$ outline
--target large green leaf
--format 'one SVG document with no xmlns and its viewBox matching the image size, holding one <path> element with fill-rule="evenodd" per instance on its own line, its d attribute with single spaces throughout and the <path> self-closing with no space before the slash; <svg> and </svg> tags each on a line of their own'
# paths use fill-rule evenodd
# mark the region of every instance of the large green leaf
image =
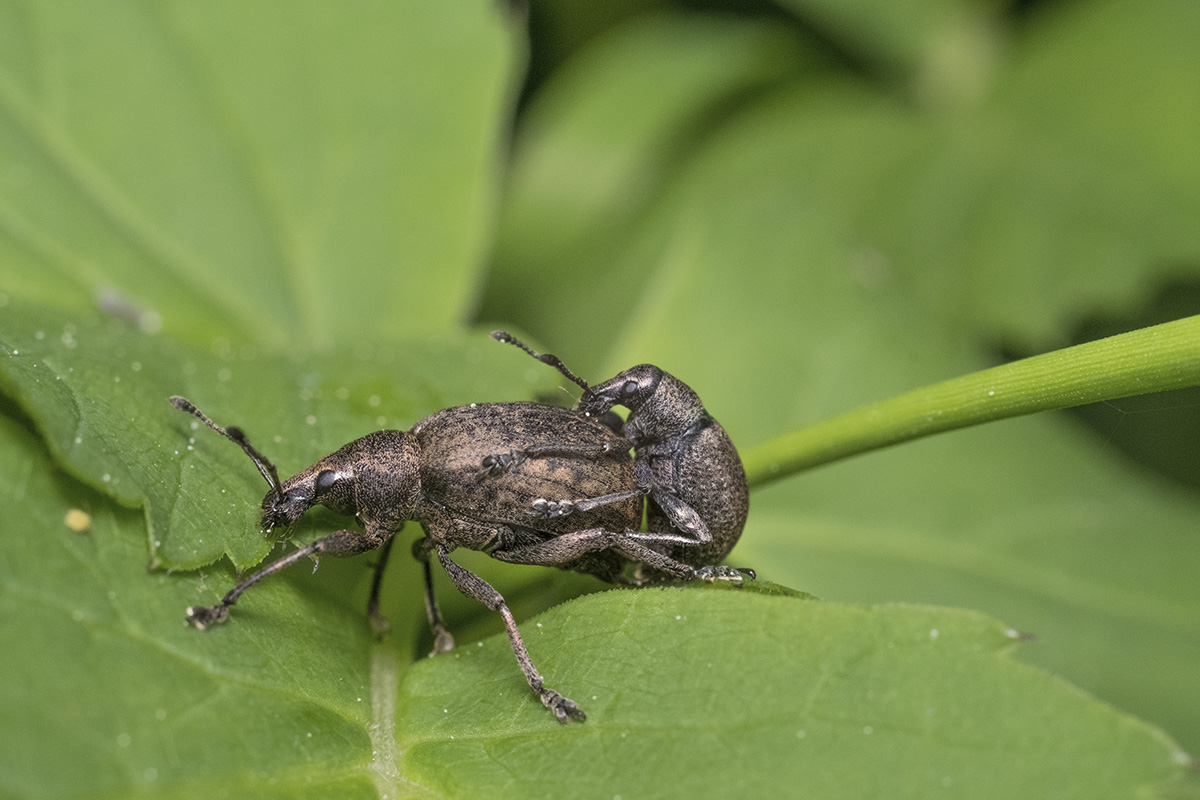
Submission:
<svg viewBox="0 0 1200 800">
<path fill-rule="evenodd" d="M 360 607 L 369 573 L 363 564 L 328 562 L 316 577 L 289 574 L 255 588 L 224 627 L 203 634 L 181 624 L 181 607 L 231 580 L 227 570 L 207 575 L 145 573 L 140 517 L 53 471 L 38 439 L 8 416 L 0 417 L 0 500 L 12 514 L 0 555 L 0 643 L 6 654 L 0 686 L 0 791 L 7 796 L 519 797 L 534 791 L 564 797 L 815 793 L 825 797 L 921 796 L 948 789 L 980 796 L 1132 797 L 1153 787 L 1185 789 L 1182 752 L 1155 729 L 1089 698 L 1058 679 L 1007 658 L 1017 633 L 978 613 L 913 606 L 851 607 L 746 591 L 631 590 L 592 595 L 524 623 L 526 638 L 548 681 L 584 704 L 592 718 L 568 729 L 557 724 L 527 691 L 503 636 L 409 667 L 419 594 L 412 590 L 389 644 L 373 644 Z M 63 523 L 69 509 L 90 508 L 91 529 L 78 533 Z M 410 562 L 398 565 L 413 590 L 420 579 Z"/>
<path fill-rule="evenodd" d="M 320 2 L 273 4 L 120 2 L 6 2 L 0 5 L 0 148 L 5 184 L 0 210 L 0 254 L 5 268 L 5 290 L 80 309 L 99 295 L 207 342 L 215 333 L 261 341 L 319 343 L 446 327 L 462 319 L 473 299 L 492 209 L 493 156 L 510 89 L 514 46 L 499 11 L 486 0 L 465 3 L 371 2 L 339 7 Z"/>
<path fill-rule="evenodd" d="M 516 371 L 496 356 L 500 346 L 483 335 L 432 340 L 412 339 L 386 346 L 362 346 L 308 355 L 301 367 L 287 357 L 250 348 L 223 348 L 216 353 L 189 347 L 166 334 L 150 335 L 119 319 L 103 318 L 95 312 L 66 315 L 10 300 L 0 332 L 0 345 L 8 355 L 0 366 L 0 387 L 26 407 L 56 457 L 72 472 L 126 505 L 145 507 L 152 564 L 187 569 L 209 564 L 226 554 L 242 569 L 262 559 L 270 543 L 257 531 L 260 511 L 243 500 L 264 494 L 267 488 L 243 453 L 166 403 L 171 394 L 185 395 L 224 424 L 241 426 L 286 476 L 294 473 L 352 439 L 379 428 L 405 428 L 435 409 L 472 402 L 520 399 L 554 386 L 546 371 Z M 467 370 L 448 370 L 450 365 L 470 365 Z"/>
</svg>

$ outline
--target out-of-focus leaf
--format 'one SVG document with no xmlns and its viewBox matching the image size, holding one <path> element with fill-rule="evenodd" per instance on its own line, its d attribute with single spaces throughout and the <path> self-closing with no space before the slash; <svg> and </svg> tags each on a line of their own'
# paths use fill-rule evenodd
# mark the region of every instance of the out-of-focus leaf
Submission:
<svg viewBox="0 0 1200 800">
<path fill-rule="evenodd" d="M 989 78 L 1004 33 L 994 0 L 776 0 L 777 4 L 792 11 L 803 21 L 820 29 L 846 51 L 876 67 L 892 67 L 908 78 L 916 92 L 925 102 L 938 104 L 957 102 L 975 95 Z"/>
<path fill-rule="evenodd" d="M 618 329 L 629 316 L 645 278 L 619 258 L 627 244 L 626 237 L 681 162 L 685 164 L 697 134 L 745 99 L 797 72 L 809 57 L 797 37 L 778 24 L 714 17 L 649 16 L 618 27 L 590 45 L 585 52 L 556 74 L 522 119 L 496 244 L 496 269 L 489 278 L 489 294 L 481 313 L 486 318 L 502 319 L 536 288 L 537 303 L 521 324 L 537 331 L 557 348 L 570 347 L 584 364 L 595 361 L 606 345 L 574 315 L 560 312 L 583 303 L 605 316 L 609 329 Z"/>
<path fill-rule="evenodd" d="M 473 299 L 494 197 L 493 151 L 510 92 L 514 39 L 494 3 L 369 2 L 337 7 L 318 2 L 270 4 L 168 2 L 149 4 L 123 1 L 82 3 L 5 2 L 0 8 L 0 257 L 5 276 L 3 291 L 79 309 L 98 297 L 148 322 L 205 342 L 215 334 L 277 344 L 355 341 L 380 335 L 445 328 L 462 318 Z"/>
</svg>

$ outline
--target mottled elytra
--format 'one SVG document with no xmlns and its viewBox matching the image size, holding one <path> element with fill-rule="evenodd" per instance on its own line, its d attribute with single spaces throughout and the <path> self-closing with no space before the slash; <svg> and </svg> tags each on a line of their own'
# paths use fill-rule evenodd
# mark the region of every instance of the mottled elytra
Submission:
<svg viewBox="0 0 1200 800">
<path fill-rule="evenodd" d="M 502 596 L 491 585 L 454 562 L 449 555 L 459 547 L 485 552 L 503 562 L 552 566 L 587 573 L 611 582 L 622 582 L 630 564 L 681 577 L 710 577 L 706 572 L 672 559 L 666 552 L 675 534 L 640 533 L 641 497 L 625 440 L 603 423 L 572 410 L 528 402 L 476 404 L 445 409 L 420 420 L 409 431 L 381 430 L 356 439 L 282 482 L 273 463 L 254 448 L 241 428 L 218 426 L 189 401 L 176 395 L 169 401 L 241 447 L 270 486 L 261 506 L 264 530 L 290 525 L 316 504 L 357 518 L 362 528 L 337 530 L 272 562 L 240 581 L 215 606 L 187 608 L 187 622 L 200 629 L 225 621 L 240 596 L 260 580 L 312 555 L 350 556 L 381 549 L 367 608 L 376 631 L 387 630 L 378 602 L 382 576 L 395 534 L 411 519 L 425 531 L 412 550 L 424 565 L 426 610 L 435 641 L 433 655 L 453 648 L 453 638 L 444 626 L 433 590 L 430 555 L 436 558 L 462 593 L 501 613 L 514 653 L 530 687 L 561 723 L 586 716 L 575 702 L 544 686 Z M 562 507 L 580 497 L 604 498 L 604 502 L 566 514 L 544 514 L 535 509 L 547 502 Z"/>
<path fill-rule="evenodd" d="M 631 412 L 619 428 L 622 448 L 635 450 L 633 496 L 645 497 L 648 533 L 630 537 L 646 539 L 676 562 L 695 567 L 695 577 L 740 580 L 743 575 L 753 578 L 754 571 L 717 566 L 739 540 L 748 512 L 748 490 L 743 466 L 733 443 L 721 425 L 706 410 L 697 394 L 678 378 L 651 364 L 637 365 L 600 384 L 590 385 L 570 371 L 557 356 L 537 353 L 503 330 L 491 333 L 496 340 L 509 343 L 556 369 L 584 390 L 574 410 L 586 419 L 600 419 L 618 404 Z M 572 454 L 582 458 L 609 454 L 610 442 L 580 445 L 549 441 L 532 451 L 486 457 L 481 466 L 496 476 L 523 457 Z M 541 520 L 594 511 L 606 503 L 629 499 L 629 491 L 597 496 L 582 491 L 566 501 L 547 497 L 536 500 L 531 511 Z M 668 569 L 664 572 L 673 577 L 694 577 Z M 657 566 L 647 563 L 652 576 Z"/>
</svg>

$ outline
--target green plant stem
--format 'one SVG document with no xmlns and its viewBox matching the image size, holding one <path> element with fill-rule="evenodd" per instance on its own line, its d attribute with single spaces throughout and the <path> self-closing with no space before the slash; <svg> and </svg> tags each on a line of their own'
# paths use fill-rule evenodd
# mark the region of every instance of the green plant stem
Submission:
<svg viewBox="0 0 1200 800">
<path fill-rule="evenodd" d="M 758 445 L 743 454 L 750 485 L 757 486 L 818 465 L 925 436 L 1001 419 L 1147 393 L 1200 385 L 1200 314 L 1017 361 L 932 385 L 868 405 Z"/>
</svg>

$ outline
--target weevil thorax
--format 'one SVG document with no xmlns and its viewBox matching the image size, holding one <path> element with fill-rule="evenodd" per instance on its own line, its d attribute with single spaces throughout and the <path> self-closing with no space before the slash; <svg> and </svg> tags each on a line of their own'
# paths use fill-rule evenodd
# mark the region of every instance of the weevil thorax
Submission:
<svg viewBox="0 0 1200 800">
<path fill-rule="evenodd" d="M 421 495 L 418 465 L 419 449 L 413 437 L 405 431 L 383 430 L 354 440 L 283 482 L 279 490 L 268 492 L 263 501 L 262 527 L 267 530 L 292 524 L 315 505 L 322 505 L 340 513 L 357 516 L 364 521 L 391 528 L 410 518 Z"/>
</svg>

